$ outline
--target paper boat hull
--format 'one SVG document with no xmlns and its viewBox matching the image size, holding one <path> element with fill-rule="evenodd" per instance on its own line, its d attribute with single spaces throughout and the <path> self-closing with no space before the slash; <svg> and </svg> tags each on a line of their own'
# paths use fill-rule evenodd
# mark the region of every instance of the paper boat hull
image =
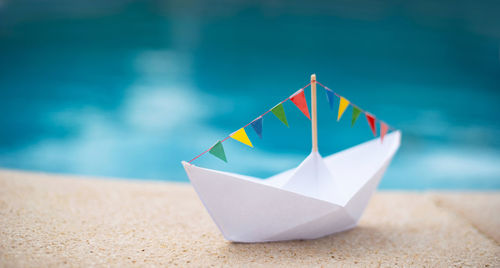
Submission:
<svg viewBox="0 0 500 268">
<path fill-rule="evenodd" d="M 183 162 L 184 167 L 193 186 L 210 215 L 226 239 L 237 242 L 259 242 L 304 239 L 313 239 L 349 229 L 356 225 L 392 158 L 399 147 L 401 135 L 398 131 L 386 136 L 382 144 L 378 138 L 324 158 L 312 154 L 297 168 L 286 171 L 264 180 L 232 173 L 203 168 Z M 313 188 L 307 189 L 293 187 L 293 178 L 310 182 Z M 315 167 L 319 164 L 325 166 L 328 171 L 322 180 L 311 166 Z"/>
</svg>

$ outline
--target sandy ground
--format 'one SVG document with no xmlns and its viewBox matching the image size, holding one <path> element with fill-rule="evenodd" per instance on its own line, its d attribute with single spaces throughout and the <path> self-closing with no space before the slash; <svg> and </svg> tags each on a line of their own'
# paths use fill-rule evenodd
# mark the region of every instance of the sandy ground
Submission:
<svg viewBox="0 0 500 268">
<path fill-rule="evenodd" d="M 299 266 L 310 265 L 321 266 L 348 265 L 393 266 L 455 266 L 500 267 L 500 192 L 488 193 L 441 193 L 379 192 L 373 197 L 358 226 L 351 230 L 316 240 L 253 244 L 239 244 L 225 241 L 207 214 L 192 188 L 186 184 L 96 179 L 7 171 L 0 171 L 0 267 L 88 266 L 219 266 L 266 265 Z"/>
</svg>

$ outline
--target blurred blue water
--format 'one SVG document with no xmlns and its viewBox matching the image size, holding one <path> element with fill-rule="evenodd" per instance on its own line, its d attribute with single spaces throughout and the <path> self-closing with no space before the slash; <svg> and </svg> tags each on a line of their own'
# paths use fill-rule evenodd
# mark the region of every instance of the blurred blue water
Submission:
<svg viewBox="0 0 500 268">
<path fill-rule="evenodd" d="M 347 2 L 276 2 L 250 3 L 239 1 L 220 2 L 194 1 L 183 2 L 75 1 L 0 1 L 0 167 L 8 168 L 116 177 L 188 181 L 179 162 L 192 158 L 308 83 L 310 73 L 316 73 L 319 81 L 403 131 L 403 144 L 380 186 L 385 189 L 500 189 L 500 25 L 498 1 L 419 1 L 407 4 L 385 1 L 351 4 Z M 264 137 L 261 141 L 250 128 L 248 133 L 256 148 L 252 149 L 231 140 L 224 143 L 229 164 L 225 164 L 208 154 L 193 162 L 198 165 L 264 177 L 297 165 L 310 151 L 309 121 L 289 102 L 284 105 L 290 125 L 288 130 L 271 115 L 264 118 Z M 370 139 L 371 133 L 363 117 L 351 129 L 348 110 L 343 121 L 336 123 L 336 111 L 329 111 L 324 92 L 319 93 L 319 140 L 321 154 L 327 155 Z"/>
</svg>

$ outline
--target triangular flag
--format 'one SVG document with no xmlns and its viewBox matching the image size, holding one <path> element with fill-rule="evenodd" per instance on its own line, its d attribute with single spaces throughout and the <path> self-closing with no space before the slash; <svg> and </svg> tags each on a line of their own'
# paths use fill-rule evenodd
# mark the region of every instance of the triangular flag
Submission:
<svg viewBox="0 0 500 268">
<path fill-rule="evenodd" d="M 340 97 L 340 100 L 338 113 L 338 117 L 337 121 L 339 121 L 344 112 L 348 106 L 349 105 L 349 101 L 344 98 L 345 97 Z"/>
<path fill-rule="evenodd" d="M 384 137 L 388 131 L 388 125 L 384 122 L 381 121 L 380 124 L 380 130 L 381 142 L 383 142 Z"/>
<path fill-rule="evenodd" d="M 330 109 L 332 109 L 333 111 L 334 103 L 334 99 L 335 95 L 331 90 L 325 89 L 326 95 L 327 93 L 327 98 L 329 103 Z"/>
<path fill-rule="evenodd" d="M 354 106 L 353 107 L 352 117 L 351 128 L 354 125 L 361 112 L 362 111 L 358 108 Z"/>
<path fill-rule="evenodd" d="M 219 141 L 210 149 L 209 153 L 213 155 L 226 162 L 227 164 L 227 161 L 225 153 L 221 141 Z"/>
<path fill-rule="evenodd" d="M 230 137 L 238 141 L 251 147 L 253 147 L 252 143 L 251 142 L 248 137 L 244 128 L 242 128 L 237 131 L 231 134 Z"/>
<path fill-rule="evenodd" d="M 283 123 L 288 127 L 288 124 L 285 113 L 282 103 L 279 103 L 279 104 L 272 108 L 271 110 L 274 115 Z"/>
<path fill-rule="evenodd" d="M 372 115 L 368 113 L 365 113 L 367 120 L 372 131 L 375 137 L 377 132 L 376 133 L 375 117 Z"/>
<path fill-rule="evenodd" d="M 312 119 L 310 117 L 306 99 L 305 96 L 304 91 L 305 90 L 301 89 L 292 96 L 291 96 L 290 100 L 301 110 L 304 115 L 310 119 Z"/>
<path fill-rule="evenodd" d="M 264 118 L 260 117 L 258 118 L 252 122 L 251 121 L 251 125 L 254 130 L 259 137 L 262 138 L 262 133 L 263 119 Z"/>
</svg>

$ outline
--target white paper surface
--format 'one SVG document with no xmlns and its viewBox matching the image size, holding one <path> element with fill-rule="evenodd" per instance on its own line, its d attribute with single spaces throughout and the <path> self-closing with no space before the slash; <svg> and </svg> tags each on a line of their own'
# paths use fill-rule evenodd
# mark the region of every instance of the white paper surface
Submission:
<svg viewBox="0 0 500 268">
<path fill-rule="evenodd" d="M 313 239 L 349 229 L 356 225 L 386 169 L 400 145 L 401 133 L 397 131 L 385 136 L 383 144 L 378 138 L 324 158 L 317 153 L 311 153 L 297 168 L 286 171 L 264 180 L 242 175 L 198 167 L 183 161 L 184 167 L 193 186 L 208 212 L 226 239 L 237 242 L 261 242 L 300 239 Z"/>
</svg>

